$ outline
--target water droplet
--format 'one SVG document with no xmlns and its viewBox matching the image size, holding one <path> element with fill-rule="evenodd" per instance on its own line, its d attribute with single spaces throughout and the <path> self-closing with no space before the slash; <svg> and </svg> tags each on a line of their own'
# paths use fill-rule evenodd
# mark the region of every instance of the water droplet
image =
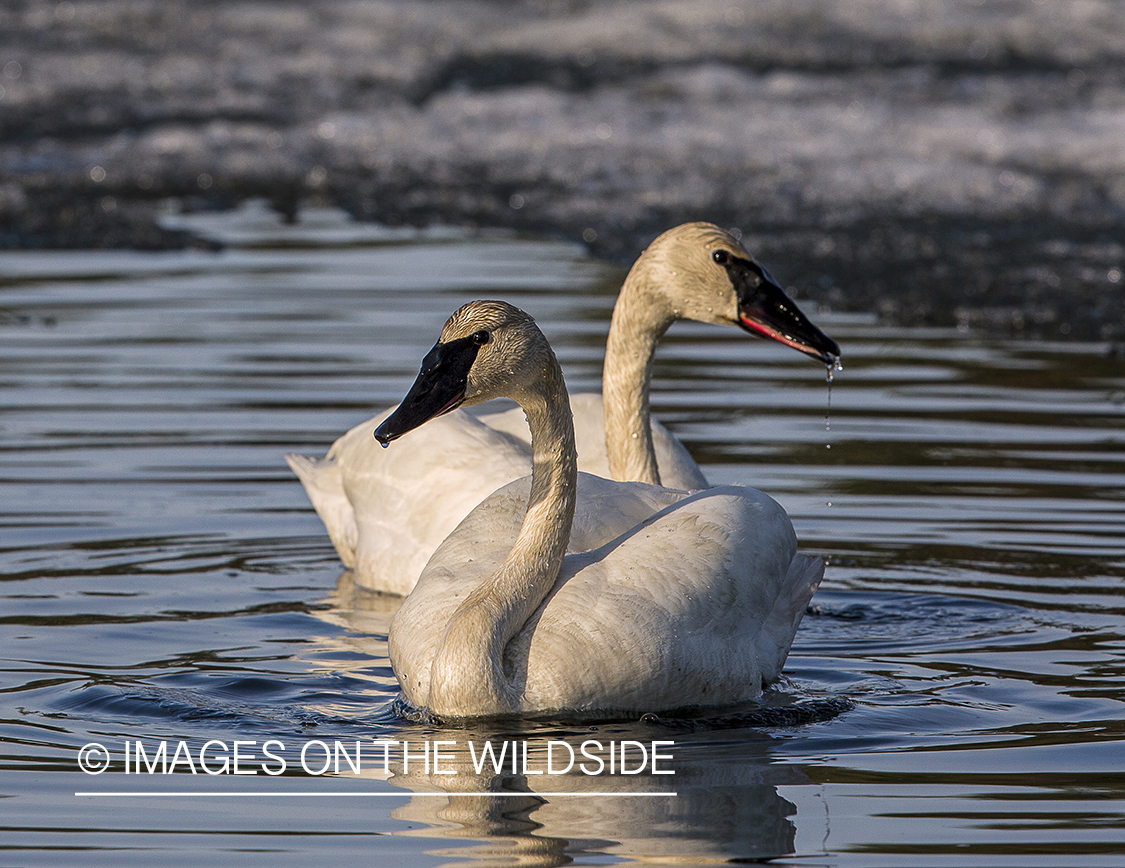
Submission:
<svg viewBox="0 0 1125 868">
<path fill-rule="evenodd" d="M 826 365 L 827 373 L 827 398 L 825 420 L 825 428 L 826 436 L 830 436 L 831 430 L 831 407 L 833 376 L 834 371 L 843 369 L 837 356 L 832 362 Z M 826 442 L 826 450 L 831 450 L 831 444 Z"/>
<path fill-rule="evenodd" d="M 825 428 L 826 434 L 831 432 L 831 425 L 830 418 L 831 410 L 832 382 L 830 378 L 828 381 L 828 388 L 825 421 Z"/>
<path fill-rule="evenodd" d="M 388 448 L 389 444 L 388 442 L 379 442 L 383 449 Z"/>
<path fill-rule="evenodd" d="M 827 507 L 832 507 L 832 505 L 833 505 L 831 501 L 827 501 L 826 504 Z"/>
</svg>

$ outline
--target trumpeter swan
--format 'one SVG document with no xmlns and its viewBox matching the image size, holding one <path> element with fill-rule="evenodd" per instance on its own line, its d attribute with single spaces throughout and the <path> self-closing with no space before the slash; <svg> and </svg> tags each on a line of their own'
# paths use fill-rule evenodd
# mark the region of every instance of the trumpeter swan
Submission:
<svg viewBox="0 0 1125 868">
<path fill-rule="evenodd" d="M 785 343 L 831 364 L 839 354 L 836 344 L 808 321 L 767 272 L 725 231 L 709 223 L 688 223 L 664 232 L 642 253 L 626 277 L 613 312 L 604 365 L 603 396 L 582 394 L 572 398 L 580 470 L 623 480 L 647 482 L 690 491 L 709 484 L 683 445 L 650 416 L 649 401 L 654 351 L 659 340 L 677 318 L 732 325 Z M 390 411 L 357 426 L 335 441 L 323 460 L 288 454 L 286 460 L 301 480 L 343 563 L 354 570 L 357 585 L 387 593 L 408 594 L 434 550 L 475 505 L 498 488 L 529 473 L 531 468 L 530 433 L 520 409 L 478 417 L 459 410 L 411 436 L 410 446 L 386 453 L 376 447 L 369 433 Z"/>
<path fill-rule="evenodd" d="M 726 486 L 690 493 L 635 483 L 611 481 L 578 472 L 573 423 L 562 373 L 552 350 L 530 316 L 502 301 L 465 304 L 448 320 L 407 396 L 374 434 L 383 445 L 451 409 L 501 396 L 513 398 L 527 414 L 533 451 L 532 475 L 490 495 L 442 542 L 392 621 L 389 639 L 391 663 L 408 701 L 444 716 L 474 716 L 564 711 L 582 713 L 658 711 L 691 706 L 720 706 L 752 698 L 779 676 L 801 617 L 824 572 L 822 561 L 798 553 L 794 529 L 783 509 L 767 495 L 749 488 Z M 577 507 L 619 525 L 612 499 L 650 501 L 656 494 L 672 502 L 592 551 L 566 554 Z"/>
</svg>

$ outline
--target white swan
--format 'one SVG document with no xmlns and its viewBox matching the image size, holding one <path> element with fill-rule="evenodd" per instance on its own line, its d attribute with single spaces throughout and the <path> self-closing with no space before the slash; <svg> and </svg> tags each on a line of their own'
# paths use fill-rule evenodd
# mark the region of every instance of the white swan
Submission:
<svg viewBox="0 0 1125 868">
<path fill-rule="evenodd" d="M 392 622 L 389 639 L 392 666 L 408 701 L 444 716 L 472 716 L 566 711 L 580 713 L 658 711 L 683 707 L 724 705 L 752 698 L 779 674 L 804 611 L 823 574 L 823 562 L 797 553 L 793 526 L 779 504 L 754 489 L 726 486 L 690 493 L 578 474 L 572 418 L 561 370 L 545 338 L 527 314 L 503 302 L 472 302 L 451 316 L 406 398 L 374 434 L 384 445 L 427 421 L 458 406 L 507 395 L 527 412 L 533 447 L 532 476 L 487 497 L 438 548 Z M 565 555 L 578 506 L 590 519 L 620 525 L 619 505 L 634 499 L 648 505 L 654 497 L 672 502 L 594 550 Z"/>
<path fill-rule="evenodd" d="M 572 396 L 580 470 L 599 475 L 687 489 L 705 488 L 707 481 L 684 447 L 650 415 L 649 402 L 653 357 L 658 341 L 677 318 L 732 325 L 778 340 L 830 364 L 840 354 L 836 345 L 807 320 L 766 271 L 745 252 L 731 234 L 709 223 L 688 223 L 665 232 L 640 256 L 625 280 L 614 309 L 605 358 L 602 396 L 585 394 Z M 412 436 L 410 446 L 388 454 L 377 448 L 369 433 L 390 411 L 356 426 L 335 442 L 323 460 L 288 454 L 287 461 L 302 482 L 343 563 L 355 571 L 357 585 L 387 593 L 408 594 L 433 551 L 474 506 L 499 487 L 528 474 L 531 467 L 530 433 L 521 409 L 477 417 L 464 412 L 451 413 Z"/>
</svg>

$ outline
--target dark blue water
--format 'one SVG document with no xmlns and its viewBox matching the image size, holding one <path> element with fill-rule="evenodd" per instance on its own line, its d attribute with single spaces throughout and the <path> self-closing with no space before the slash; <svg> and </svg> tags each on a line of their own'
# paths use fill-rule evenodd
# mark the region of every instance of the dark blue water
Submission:
<svg viewBox="0 0 1125 868">
<path fill-rule="evenodd" d="M 321 454 L 339 433 L 401 396 L 448 313 L 471 297 L 502 297 L 534 313 L 558 351 L 572 389 L 596 388 L 609 313 L 622 275 L 569 246 L 498 236 L 394 233 L 351 225 L 323 211 L 288 229 L 253 209 L 200 224 L 232 244 L 223 253 L 0 254 L 0 536 L 4 865 L 283 865 L 352 858 L 368 864 L 616 864 L 619 860 L 758 860 L 805 865 L 1120 866 L 1125 850 L 1125 373 L 1102 345 L 1009 343 L 971 332 L 891 330 L 867 318 L 811 311 L 843 347 L 845 368 L 828 392 L 823 370 L 797 354 L 726 329 L 677 324 L 659 352 L 653 408 L 700 458 L 711 481 L 756 484 L 790 511 L 804 547 L 830 560 L 827 577 L 800 629 L 782 683 L 744 718 L 705 725 L 654 719 L 597 724 L 537 720 L 451 729 L 402 716 L 384 642 L 394 602 L 354 592 L 283 453 Z M 669 775 L 535 775 L 553 746 L 590 741 L 674 741 Z M 528 743 L 529 769 L 475 772 L 470 748 Z M 373 741 L 445 742 L 439 773 L 395 747 L 384 770 Z M 350 752 L 358 739 L 365 754 L 361 774 L 307 773 L 338 740 Z M 157 770 L 156 747 L 188 745 L 174 775 L 136 773 L 136 741 Z M 109 750 L 110 770 L 95 776 L 79 770 L 80 748 L 92 742 Z M 242 774 L 207 774 L 199 755 L 216 768 L 239 746 Z M 262 747 L 272 739 L 286 772 L 273 776 Z M 489 797 L 480 793 L 527 790 L 560 795 Z"/>
</svg>

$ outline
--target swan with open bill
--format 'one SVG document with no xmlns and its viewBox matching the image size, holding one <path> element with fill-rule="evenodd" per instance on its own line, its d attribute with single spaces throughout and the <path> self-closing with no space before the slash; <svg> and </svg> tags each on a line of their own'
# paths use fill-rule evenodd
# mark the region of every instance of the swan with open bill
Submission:
<svg viewBox="0 0 1125 868">
<path fill-rule="evenodd" d="M 373 434 L 384 445 L 455 408 L 505 396 L 516 401 L 527 415 L 533 453 L 532 474 L 487 496 L 439 546 L 391 623 L 389 642 L 391 663 L 407 700 L 440 715 L 456 717 L 562 712 L 584 715 L 722 706 L 754 698 L 765 684 L 778 678 L 804 611 L 823 574 L 823 561 L 798 553 L 795 532 L 785 511 L 767 495 L 747 487 L 723 486 L 690 493 L 642 483 L 613 481 L 578 472 L 572 415 L 561 369 L 551 348 L 530 316 L 505 302 L 481 301 L 460 307 L 446 323 L 407 396 Z M 567 552 L 573 525 L 599 523 L 613 528 L 614 536 L 592 550 Z"/>
<path fill-rule="evenodd" d="M 831 366 L 840 356 L 836 344 L 808 321 L 766 270 L 729 233 L 709 223 L 687 223 L 661 234 L 640 256 L 625 279 L 613 312 L 603 371 L 603 395 L 583 394 L 572 396 L 580 470 L 615 479 L 646 482 L 684 490 L 702 489 L 709 483 L 683 445 L 650 415 L 649 401 L 654 353 L 658 342 L 673 322 L 681 318 L 731 326 L 784 343 Z M 386 593 L 408 594 L 432 553 L 469 511 L 494 490 L 531 472 L 531 437 L 521 409 L 478 416 L 461 411 L 446 414 L 391 453 L 378 449 L 369 433 L 390 411 L 351 429 L 334 443 L 323 460 L 288 454 L 287 461 L 302 482 L 344 565 L 354 570 L 356 585 Z"/>
</svg>

